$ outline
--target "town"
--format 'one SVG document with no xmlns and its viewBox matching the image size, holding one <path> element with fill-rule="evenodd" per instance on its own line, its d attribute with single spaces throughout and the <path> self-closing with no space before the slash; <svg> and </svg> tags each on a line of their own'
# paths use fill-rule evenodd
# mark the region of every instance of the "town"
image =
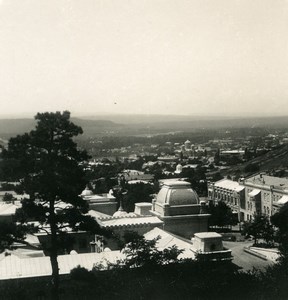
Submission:
<svg viewBox="0 0 288 300">
<path fill-rule="evenodd" d="M 21 163 L 24 157 L 15 159 L 18 154 L 12 143 L 21 143 L 20 136 L 9 140 L 1 139 L 1 185 L 0 198 L 1 248 L 2 254 L 0 279 L 13 285 L 13 281 L 21 279 L 23 283 L 36 278 L 45 278 L 53 273 L 51 239 L 53 235 L 50 217 L 51 212 L 46 200 L 36 199 L 45 191 L 56 195 L 53 204 L 59 239 L 56 252 L 58 276 L 62 277 L 92 274 L 115 268 L 142 268 L 155 259 L 154 266 L 173 265 L 185 262 L 197 262 L 219 268 L 237 269 L 247 273 L 256 268 L 260 273 L 273 265 L 277 266 L 283 254 L 281 248 L 284 244 L 287 222 L 280 221 L 287 216 L 288 194 L 287 164 L 286 164 L 288 132 L 283 129 L 243 128 L 221 128 L 161 134 L 139 138 L 127 135 L 100 137 L 84 137 L 77 139 L 79 152 L 87 151 L 93 155 L 85 156 L 65 171 L 64 180 L 74 168 L 81 170 L 83 178 L 72 176 L 76 186 L 83 182 L 79 195 L 86 207 L 83 220 L 77 215 L 70 215 L 74 209 L 71 200 L 75 195 L 71 194 L 71 199 L 65 200 L 71 191 L 62 194 L 53 187 L 42 186 L 36 174 L 28 176 L 30 184 L 26 183 L 29 164 L 19 174 L 19 166 L 26 165 L 28 157 Z M 69 121 L 67 112 L 38 114 L 36 133 L 41 124 L 45 130 L 46 118 Z M 45 164 L 45 153 L 50 151 L 47 144 L 45 150 L 38 153 Z M 21 234 L 16 228 L 19 224 L 26 226 Z M 35 162 L 31 162 L 34 171 L 37 164 L 37 156 L 33 155 Z M 57 186 L 60 179 L 48 179 Z M 53 120 L 56 133 L 60 130 Z M 249 296 L 257 292 L 251 288 Z M 151 249 L 159 256 L 156 260 Z M 31 190 L 31 181 L 36 186 Z M 57 158 L 49 163 L 56 164 Z M 45 135 L 42 130 L 40 138 Z M 31 139 L 35 134 L 31 131 Z"/>
</svg>

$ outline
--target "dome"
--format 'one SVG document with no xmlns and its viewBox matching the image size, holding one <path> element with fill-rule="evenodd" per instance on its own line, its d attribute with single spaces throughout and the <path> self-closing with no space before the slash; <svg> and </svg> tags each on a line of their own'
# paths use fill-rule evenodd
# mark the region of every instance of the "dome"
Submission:
<svg viewBox="0 0 288 300">
<path fill-rule="evenodd" d="M 92 190 L 89 189 L 87 185 L 86 188 L 82 191 L 81 196 L 92 196 L 93 194 Z"/>
<path fill-rule="evenodd" d="M 165 183 L 159 192 L 156 198 L 156 203 L 162 204 L 167 204 L 171 206 L 188 205 L 195 205 L 199 204 L 199 198 L 196 192 L 191 188 L 191 184 L 189 182 L 181 181 L 173 181 L 171 182 Z"/>
<path fill-rule="evenodd" d="M 129 214 L 125 211 L 123 210 L 121 211 L 120 210 L 116 211 L 113 215 L 113 217 L 119 218 L 120 217 L 124 217 L 128 215 Z"/>
<path fill-rule="evenodd" d="M 176 167 L 176 171 L 175 172 L 176 174 L 180 174 L 182 172 L 183 168 L 181 164 L 178 164 Z"/>
<path fill-rule="evenodd" d="M 120 202 L 120 206 L 118 210 L 119 211 L 116 211 L 113 215 L 113 217 L 118 217 L 116 218 L 123 217 L 124 217 L 128 215 L 129 214 L 125 211 L 124 210 L 122 207 L 122 205 Z"/>
</svg>

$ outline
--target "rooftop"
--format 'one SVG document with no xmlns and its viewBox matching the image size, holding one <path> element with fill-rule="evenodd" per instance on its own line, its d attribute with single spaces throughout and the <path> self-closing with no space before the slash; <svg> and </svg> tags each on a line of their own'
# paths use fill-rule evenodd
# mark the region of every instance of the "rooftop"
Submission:
<svg viewBox="0 0 288 300">
<path fill-rule="evenodd" d="M 214 185 L 216 187 L 222 188 L 235 191 L 237 192 L 243 190 L 244 188 L 244 186 L 240 185 L 238 182 L 227 179 L 223 179 L 221 180 L 216 182 Z"/>
<path fill-rule="evenodd" d="M 130 215 L 128 214 L 127 216 L 116 218 L 110 218 L 98 220 L 100 225 L 106 228 L 114 228 L 134 226 L 143 226 L 152 224 L 156 226 L 158 225 L 162 225 L 163 223 L 158 217 L 152 216 L 140 216 Z"/>
<path fill-rule="evenodd" d="M 20 258 L 12 252 L 8 252 L 8 255 L 4 253 L 0 254 L 0 280 L 6 279 L 34 277 L 45 276 L 50 276 L 52 272 L 50 260 L 49 256 L 45 257 Z M 104 266 L 108 265 L 108 262 L 116 263 L 118 259 L 124 258 L 123 254 L 119 251 L 111 251 L 105 252 L 98 253 L 90 253 L 70 255 L 58 255 L 59 269 L 59 274 L 69 274 L 71 270 L 79 265 L 89 270 L 91 270 L 95 264 L 101 262 Z"/>
<path fill-rule="evenodd" d="M 180 205 L 192 205 L 199 204 L 199 198 L 196 192 L 191 188 L 191 184 L 189 182 L 181 181 L 168 181 L 170 182 L 165 182 L 163 186 L 161 188 L 156 198 L 156 203 L 163 205 L 177 206 Z"/>
<path fill-rule="evenodd" d="M 18 205 L 11 203 L 1 203 L 0 206 L 0 215 L 3 216 L 14 215 L 16 211 L 16 209 L 20 208 L 21 206 L 22 205 Z"/>
<path fill-rule="evenodd" d="M 214 232 L 202 232 L 198 233 L 195 233 L 194 236 L 199 238 L 201 239 L 216 238 L 222 238 L 222 235 L 218 233 Z"/>
<path fill-rule="evenodd" d="M 245 183 L 249 183 L 266 186 L 270 186 L 279 187 L 283 189 L 284 189 L 288 188 L 288 180 L 287 178 L 283 178 L 265 175 L 259 174 L 246 179 L 245 178 Z"/>
<path fill-rule="evenodd" d="M 160 239 L 158 240 L 156 245 L 157 249 L 161 250 L 166 249 L 175 245 L 179 250 L 183 250 L 183 251 L 178 257 L 178 259 L 191 258 L 195 258 L 195 253 L 191 250 L 192 244 L 191 242 L 175 235 L 158 228 L 155 228 L 145 234 L 144 235 L 144 236 L 146 240 L 151 240 L 160 237 Z"/>
</svg>

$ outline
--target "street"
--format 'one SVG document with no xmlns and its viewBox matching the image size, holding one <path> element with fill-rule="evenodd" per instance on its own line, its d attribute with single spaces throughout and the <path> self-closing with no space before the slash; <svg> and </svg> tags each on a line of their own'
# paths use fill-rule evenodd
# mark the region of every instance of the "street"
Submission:
<svg viewBox="0 0 288 300">
<path fill-rule="evenodd" d="M 253 267 L 257 269 L 263 270 L 268 266 L 273 264 L 273 262 L 268 260 L 267 261 L 257 257 L 248 253 L 244 252 L 244 247 L 247 247 L 252 246 L 253 242 L 249 241 L 237 242 L 223 241 L 223 244 L 225 248 L 232 250 L 233 261 L 232 262 L 236 265 L 240 267 L 244 271 L 252 270 L 254 268 Z"/>
</svg>

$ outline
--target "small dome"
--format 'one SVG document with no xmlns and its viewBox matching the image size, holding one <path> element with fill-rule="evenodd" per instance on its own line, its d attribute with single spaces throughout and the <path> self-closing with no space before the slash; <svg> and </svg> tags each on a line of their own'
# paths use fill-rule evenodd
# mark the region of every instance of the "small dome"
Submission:
<svg viewBox="0 0 288 300">
<path fill-rule="evenodd" d="M 120 207 L 119 207 L 118 211 L 116 211 L 113 215 L 113 217 L 118 217 L 116 218 L 127 216 L 128 214 L 122 207 L 122 203 L 120 203 Z"/>
<path fill-rule="evenodd" d="M 113 214 L 113 217 L 118 217 L 116 218 L 123 217 L 124 217 L 128 215 L 128 213 L 126 211 L 122 210 L 122 211 L 119 210 L 117 211 Z"/>
<path fill-rule="evenodd" d="M 92 196 L 93 194 L 92 189 L 91 191 L 87 185 L 86 188 L 82 191 L 81 196 Z"/>
<path fill-rule="evenodd" d="M 173 182 L 169 182 L 165 183 L 159 192 L 156 198 L 156 202 L 160 204 L 167 204 L 171 206 L 180 205 L 190 205 L 199 204 L 199 198 L 196 192 L 192 189 L 190 184 L 189 182 L 181 181 L 171 181 Z"/>
<path fill-rule="evenodd" d="M 180 174 L 182 172 L 183 168 L 181 164 L 178 164 L 176 167 L 176 171 L 175 172 L 176 174 Z"/>
</svg>

